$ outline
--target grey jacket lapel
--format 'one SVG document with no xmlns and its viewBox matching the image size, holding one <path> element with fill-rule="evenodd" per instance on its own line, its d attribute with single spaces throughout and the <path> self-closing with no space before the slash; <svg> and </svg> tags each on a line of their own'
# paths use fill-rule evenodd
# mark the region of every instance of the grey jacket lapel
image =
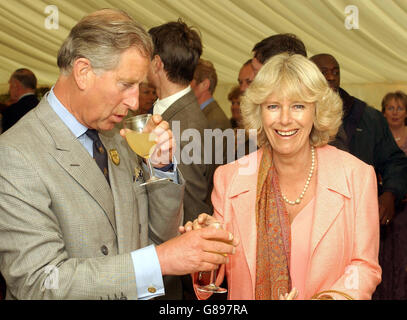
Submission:
<svg viewBox="0 0 407 320">
<path fill-rule="evenodd" d="M 118 237 L 118 247 L 119 253 L 131 251 L 133 246 L 132 237 L 138 231 L 128 227 L 134 224 L 134 219 L 138 219 L 138 212 L 134 195 L 133 184 L 133 169 L 128 159 L 128 148 L 125 140 L 118 136 L 118 131 L 113 130 L 105 132 L 98 133 L 108 153 L 108 164 L 110 183 L 113 196 L 116 225 Z"/>
<path fill-rule="evenodd" d="M 54 148 L 49 149 L 50 154 L 54 157 L 61 167 L 67 171 L 95 200 L 102 207 L 114 230 L 116 232 L 113 197 L 111 190 L 106 180 L 94 160 L 82 145 L 58 116 L 49 105 L 45 97 L 44 97 L 35 111 L 39 119 L 53 140 L 55 144 Z"/>
</svg>

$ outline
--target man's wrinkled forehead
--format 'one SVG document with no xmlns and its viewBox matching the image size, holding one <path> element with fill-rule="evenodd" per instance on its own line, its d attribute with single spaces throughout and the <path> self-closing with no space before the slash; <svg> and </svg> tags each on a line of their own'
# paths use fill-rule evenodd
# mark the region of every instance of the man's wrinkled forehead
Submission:
<svg viewBox="0 0 407 320">
<path fill-rule="evenodd" d="M 251 63 L 248 64 L 242 67 L 239 73 L 239 79 L 248 79 L 253 80 L 254 76 L 254 71 L 252 66 Z"/>
<path fill-rule="evenodd" d="M 340 68 L 338 63 L 336 59 L 333 56 L 329 55 L 320 55 L 322 56 L 317 56 L 312 58 L 312 61 L 320 68 L 338 69 Z"/>
</svg>

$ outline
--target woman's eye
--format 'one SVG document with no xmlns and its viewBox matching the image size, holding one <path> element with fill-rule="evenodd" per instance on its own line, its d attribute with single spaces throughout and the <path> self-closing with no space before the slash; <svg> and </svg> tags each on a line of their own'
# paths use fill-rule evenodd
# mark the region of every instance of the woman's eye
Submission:
<svg viewBox="0 0 407 320">
<path fill-rule="evenodd" d="M 301 110 L 305 108 L 305 106 L 301 104 L 297 104 L 292 107 L 297 110 Z"/>
<path fill-rule="evenodd" d="M 272 104 L 271 105 L 267 105 L 266 109 L 267 108 L 269 110 L 276 110 L 278 107 L 278 105 Z"/>
</svg>

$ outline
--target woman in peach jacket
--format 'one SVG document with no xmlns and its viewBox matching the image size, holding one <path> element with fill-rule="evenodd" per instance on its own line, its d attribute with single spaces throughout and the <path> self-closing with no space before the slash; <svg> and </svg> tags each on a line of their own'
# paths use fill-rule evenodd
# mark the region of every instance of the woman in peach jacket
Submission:
<svg viewBox="0 0 407 320">
<path fill-rule="evenodd" d="M 235 254 L 230 256 L 227 264 L 220 267 L 216 283 L 220 284 L 226 275 L 228 287 L 228 299 L 287 299 L 289 292 L 296 299 L 370 299 L 381 279 L 381 269 L 378 264 L 379 222 L 376 176 L 373 168 L 351 155 L 326 144 L 335 136 L 341 122 L 342 104 L 339 96 L 330 89 L 324 77 L 312 62 L 300 55 L 281 54 L 270 59 L 261 69 L 243 98 L 242 111 L 245 128 L 257 128 L 259 150 L 235 162 L 219 167 L 214 176 L 214 189 L 212 196 L 214 215 L 210 216 L 203 214 L 193 223 L 186 224 L 185 228 L 198 228 L 218 220 L 240 241 Z M 201 299 L 206 299 L 210 295 L 196 290 L 200 276 L 194 273 L 193 278 L 196 295 Z"/>
</svg>

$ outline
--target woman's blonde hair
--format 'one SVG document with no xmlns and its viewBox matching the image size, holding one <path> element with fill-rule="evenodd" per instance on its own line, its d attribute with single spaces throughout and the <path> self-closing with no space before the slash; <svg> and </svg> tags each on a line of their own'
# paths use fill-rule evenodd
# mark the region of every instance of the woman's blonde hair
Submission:
<svg viewBox="0 0 407 320">
<path fill-rule="evenodd" d="M 302 55 L 283 53 L 270 58 L 263 66 L 243 96 L 241 103 L 241 110 L 243 119 L 243 123 L 246 129 L 256 129 L 258 134 L 257 137 L 257 143 L 259 147 L 269 143 L 266 135 L 263 129 L 261 114 L 261 104 L 264 103 L 271 94 L 277 93 L 279 97 L 285 97 L 297 101 L 315 104 L 315 115 L 313 128 L 310 134 L 310 144 L 316 147 L 325 145 L 336 136 L 337 132 L 342 121 L 342 101 L 339 95 L 332 90 L 317 66 L 311 61 Z"/>
</svg>

